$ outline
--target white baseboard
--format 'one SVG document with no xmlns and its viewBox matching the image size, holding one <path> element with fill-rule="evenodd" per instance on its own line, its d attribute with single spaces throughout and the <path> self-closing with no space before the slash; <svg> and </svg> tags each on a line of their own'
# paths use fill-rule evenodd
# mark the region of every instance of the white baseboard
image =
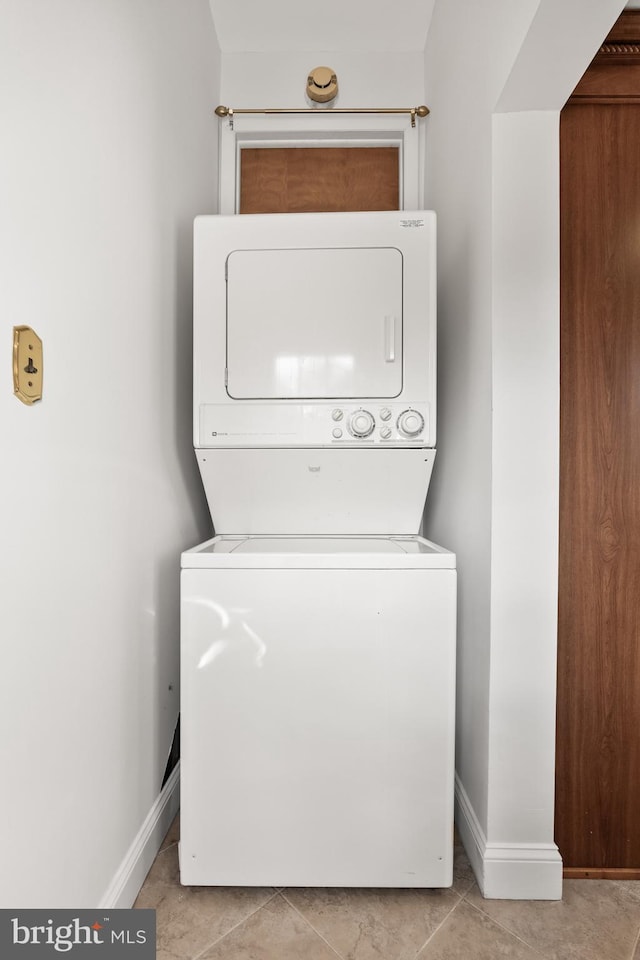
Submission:
<svg viewBox="0 0 640 960">
<path fill-rule="evenodd" d="M 475 875 L 481 891 L 483 891 L 484 865 L 484 852 L 486 848 L 486 838 L 466 792 L 456 772 L 455 777 L 455 823 L 466 853 Z"/>
<path fill-rule="evenodd" d="M 178 811 L 180 803 L 180 763 L 178 762 L 151 808 L 100 903 L 98 907 L 107 909 L 122 908 L 130 908 L 133 904 L 171 824 Z"/>
<path fill-rule="evenodd" d="M 483 896 L 488 899 L 558 900 L 562 898 L 562 860 L 556 845 L 552 843 L 498 843 L 488 842 L 462 783 L 456 773 L 455 794 L 455 813 L 456 825 Z"/>
</svg>

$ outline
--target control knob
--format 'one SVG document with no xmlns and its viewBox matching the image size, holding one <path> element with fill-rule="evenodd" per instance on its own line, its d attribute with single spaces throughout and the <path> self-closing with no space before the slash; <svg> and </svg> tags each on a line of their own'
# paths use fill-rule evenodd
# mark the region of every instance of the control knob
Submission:
<svg viewBox="0 0 640 960">
<path fill-rule="evenodd" d="M 422 431 L 424 427 L 424 418 L 418 411 L 412 410 L 406 410 L 401 413 L 398 419 L 397 424 L 399 431 L 407 437 L 414 437 L 419 435 Z"/>
<path fill-rule="evenodd" d="M 370 435 L 373 431 L 375 424 L 374 416 L 369 411 L 363 410 L 359 410 L 352 414 L 349 420 L 349 430 L 354 437 L 360 438 L 364 438 Z"/>
</svg>

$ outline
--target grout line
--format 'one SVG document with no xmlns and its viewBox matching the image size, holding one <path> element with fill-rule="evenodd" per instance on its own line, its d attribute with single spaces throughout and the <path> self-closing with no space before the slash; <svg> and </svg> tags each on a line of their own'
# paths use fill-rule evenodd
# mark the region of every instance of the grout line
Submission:
<svg viewBox="0 0 640 960">
<path fill-rule="evenodd" d="M 156 855 L 156 857 L 160 856 L 179 844 L 179 841 L 173 841 L 165 847 L 161 848 Z"/>
<path fill-rule="evenodd" d="M 640 929 L 639 929 L 633 945 L 629 960 L 635 960 L 636 952 L 637 948 L 640 943 Z"/>
<path fill-rule="evenodd" d="M 490 921 L 493 924 L 505 932 L 531 950 L 533 950 L 536 955 L 544 959 L 544 955 L 537 948 L 521 937 L 502 923 L 479 907 L 467 900 L 464 901 L 468 906 L 475 910 Z"/>
<path fill-rule="evenodd" d="M 461 880 L 458 881 L 454 878 L 452 885 L 449 889 L 454 894 L 461 900 L 463 900 L 469 892 L 475 883 L 475 879 L 473 879 L 466 881 L 467 885 L 463 892 L 461 892 L 455 888 L 456 881 L 457 883 L 462 884 Z"/>
<path fill-rule="evenodd" d="M 273 892 L 262 904 L 253 910 L 235 924 L 223 934 L 207 944 L 205 948 L 192 956 L 191 960 L 199 960 L 206 952 L 226 938 L 226 937 L 260 911 L 276 897 L 279 896 L 277 889 L 273 888 Z"/>
<path fill-rule="evenodd" d="M 455 910 L 459 907 L 463 900 L 463 898 L 459 896 L 458 902 L 454 904 L 450 911 L 446 915 L 427 938 L 417 951 L 415 955 L 416 959 L 417 960 L 422 952 L 433 938 L 452 915 Z"/>
<path fill-rule="evenodd" d="M 279 895 L 287 904 L 291 909 L 295 911 L 310 928 L 340 960 L 346 960 L 328 940 L 320 933 L 300 910 L 289 900 L 284 891 L 288 888 L 283 888 Z"/>
<path fill-rule="evenodd" d="M 474 878 L 468 882 L 467 886 L 463 892 L 458 893 L 458 891 L 453 891 L 459 894 L 460 900 L 465 900 L 467 896 L 471 891 L 476 882 Z"/>
</svg>

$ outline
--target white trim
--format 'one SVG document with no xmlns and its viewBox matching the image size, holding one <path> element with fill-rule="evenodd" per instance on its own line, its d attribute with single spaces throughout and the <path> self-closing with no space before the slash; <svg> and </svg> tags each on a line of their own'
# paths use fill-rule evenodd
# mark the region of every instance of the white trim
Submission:
<svg viewBox="0 0 640 960">
<path fill-rule="evenodd" d="M 140 890 L 170 826 L 179 809 L 180 801 L 180 763 L 178 762 L 159 795 L 154 802 L 137 835 L 131 845 L 98 906 L 106 909 L 131 908 Z"/>
<path fill-rule="evenodd" d="M 500 843 L 488 842 L 469 798 L 460 779 L 456 773 L 455 782 L 455 813 L 456 825 L 483 896 L 487 899 L 534 900 L 558 900 L 562 898 L 562 859 L 555 843 Z"/>
<path fill-rule="evenodd" d="M 456 771 L 455 778 L 455 821 L 457 829 L 481 891 L 483 887 L 482 879 L 484 873 L 483 864 L 483 858 L 486 847 L 486 838 L 471 803 Z"/>
<path fill-rule="evenodd" d="M 219 142 L 219 210 L 221 214 L 236 214 L 239 209 L 239 173 L 240 151 L 245 146 L 257 147 L 334 146 L 397 146 L 400 151 L 401 164 L 400 179 L 400 209 L 423 209 L 424 161 L 424 123 L 419 120 L 413 128 L 409 116 L 390 114 L 331 114 L 330 109 L 301 115 L 236 115 L 221 122 Z"/>
</svg>

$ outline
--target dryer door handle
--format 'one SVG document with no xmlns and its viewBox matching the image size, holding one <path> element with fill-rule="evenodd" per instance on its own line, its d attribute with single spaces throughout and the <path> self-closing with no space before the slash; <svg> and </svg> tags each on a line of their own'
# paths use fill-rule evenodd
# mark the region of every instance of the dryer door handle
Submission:
<svg viewBox="0 0 640 960">
<path fill-rule="evenodd" d="M 396 320 L 395 316 L 386 315 L 384 319 L 384 331 L 385 353 L 385 362 L 395 362 L 395 340 Z"/>
</svg>

